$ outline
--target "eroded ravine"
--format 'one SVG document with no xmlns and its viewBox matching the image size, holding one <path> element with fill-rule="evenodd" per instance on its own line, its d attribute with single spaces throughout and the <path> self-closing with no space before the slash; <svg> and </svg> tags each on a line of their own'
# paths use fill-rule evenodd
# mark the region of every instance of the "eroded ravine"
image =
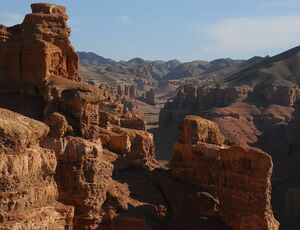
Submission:
<svg viewBox="0 0 300 230">
<path fill-rule="evenodd" d="M 106 86 L 92 86 L 81 81 L 78 72 L 78 58 L 69 41 L 70 29 L 67 24 L 66 8 L 51 4 L 32 4 L 32 13 L 25 16 L 23 23 L 12 27 L 1 26 L 0 41 L 0 90 L 2 95 L 10 100 L 12 95 L 23 99 L 25 106 L 11 105 L 2 98 L 0 106 L 0 177 L 1 181 L 0 194 L 0 229 L 170 229 L 246 229 L 271 230 L 279 228 L 273 216 L 270 204 L 270 178 L 272 171 L 272 159 L 264 152 L 250 148 L 228 146 L 224 144 L 224 137 L 215 123 L 198 117 L 187 117 L 182 126 L 181 137 L 176 143 L 174 155 L 168 171 L 156 161 L 153 135 L 147 131 L 147 126 L 143 118 L 125 105 L 112 87 Z M 15 68 L 22 62 L 23 69 Z"/>
</svg>

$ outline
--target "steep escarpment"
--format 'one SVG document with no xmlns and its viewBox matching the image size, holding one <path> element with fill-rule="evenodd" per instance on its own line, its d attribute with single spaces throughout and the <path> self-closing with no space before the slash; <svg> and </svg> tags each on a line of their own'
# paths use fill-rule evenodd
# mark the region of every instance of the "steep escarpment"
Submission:
<svg viewBox="0 0 300 230">
<path fill-rule="evenodd" d="M 271 184 L 270 179 L 272 172 L 272 160 L 269 155 L 257 149 L 238 146 L 229 146 L 223 145 L 224 139 L 216 124 L 196 116 L 187 116 L 184 120 L 180 140 L 174 144 L 174 156 L 171 162 L 171 171 L 181 179 L 189 181 L 197 186 L 205 189 L 215 196 L 219 203 L 219 209 L 218 214 L 223 221 L 232 229 L 278 229 L 278 224 L 273 216 L 270 202 Z"/>
<path fill-rule="evenodd" d="M 228 77 L 225 81 L 227 84 L 242 85 L 246 84 L 249 85 L 256 85 L 262 83 L 266 83 L 270 85 L 290 85 L 295 84 L 300 85 L 299 76 L 300 72 L 299 65 L 300 58 L 299 57 L 300 48 L 299 46 L 279 54 L 272 57 L 268 57 L 253 65 L 251 65 L 241 71 L 234 74 Z"/>
<path fill-rule="evenodd" d="M 51 4 L 32 4 L 32 13 L 27 15 L 22 24 L 7 28 L 2 26 L 0 52 L 5 63 L 0 65 L 0 107 L 7 108 L 0 111 L 0 173 L 1 180 L 0 187 L 0 227 L 4 229 L 10 228 L 33 229 L 204 229 L 238 229 L 237 226 L 253 225 L 252 220 L 256 219 L 263 229 L 275 229 L 277 225 L 269 206 L 269 176 L 271 172 L 270 158 L 262 152 L 265 168 L 258 168 L 261 180 L 254 176 L 241 174 L 242 179 L 237 182 L 244 183 L 245 189 L 253 189 L 261 195 L 251 202 L 246 200 L 228 199 L 226 187 L 216 184 L 216 189 L 210 190 L 199 184 L 199 178 L 187 178 L 180 173 L 187 168 L 178 161 L 178 166 L 169 171 L 156 162 L 153 135 L 147 132 L 147 125 L 141 116 L 132 109 L 129 102 L 115 93 L 111 87 L 93 85 L 82 82 L 78 74 L 78 58 L 69 41 L 70 30 L 67 24 L 66 8 Z M 192 121 L 184 125 L 184 140 L 189 139 L 189 134 L 194 135 L 190 142 L 183 142 L 193 147 L 195 142 L 205 142 L 218 145 L 216 154 L 222 154 L 224 138 L 216 125 L 208 121 L 199 123 Z M 243 223 L 236 223 L 239 207 L 226 211 L 233 204 L 229 202 L 236 202 L 245 208 L 250 205 L 258 212 L 255 216 L 241 208 L 245 216 Z M 235 174 L 239 168 L 235 161 L 229 164 L 228 177 L 224 176 L 228 183 L 235 183 Z M 251 192 L 245 194 L 234 186 L 239 196 L 248 198 L 252 196 Z M 217 167 L 212 177 L 219 177 L 219 164 L 212 163 L 212 168 Z M 140 65 L 141 60 L 135 59 L 130 61 L 134 65 Z M 179 160 L 176 148 L 173 164 Z M 190 152 L 185 150 L 179 154 L 189 156 Z M 245 158 L 249 157 L 249 152 L 243 153 Z M 229 196 L 234 193 L 230 189 Z"/>
<path fill-rule="evenodd" d="M 109 87 L 98 87 L 81 82 L 77 73 L 78 59 L 69 41 L 70 30 L 66 23 L 67 17 L 65 8 L 51 4 L 32 4 L 32 13 L 27 15 L 22 24 L 7 28 L 2 25 L 1 42 L 1 80 L 0 89 L 1 95 L 0 106 L 18 112 L 18 114 L 4 110 L 0 113 L 2 134 L 0 138 L 1 159 L 1 230 L 18 226 L 22 229 L 42 228 L 63 229 L 125 229 L 161 229 L 182 227 L 223 229 L 227 226 L 216 216 L 216 201 L 208 194 L 198 195 L 199 190 L 190 185 L 177 181 L 155 161 L 153 137 L 147 130 L 146 124 L 140 115 L 131 110 L 126 102 Z M 182 216 L 189 202 L 191 206 L 190 213 L 200 209 L 196 216 Z M 23 117 L 20 113 L 40 121 L 40 122 Z M 178 192 L 173 194 L 175 188 Z"/>
<path fill-rule="evenodd" d="M 6 55 L 10 57 L 1 68 L 1 93 L 6 97 L 2 99 L 1 106 L 17 111 L 45 122 L 50 128 L 49 134 L 42 143 L 45 148 L 52 150 L 53 165 L 51 169 L 55 175 L 58 191 L 56 198 L 60 202 L 74 207 L 74 218 L 71 217 L 71 221 L 74 225 L 74 229 L 81 229 L 85 228 L 96 229 L 102 220 L 101 207 L 105 201 L 108 188 L 112 179 L 113 169 L 113 164 L 103 156 L 102 145 L 108 149 L 114 150 L 132 163 L 150 166 L 155 163 L 153 140 L 151 134 L 147 133 L 145 123 L 138 114 L 134 114 L 126 108 L 117 97 L 107 89 L 102 89 L 81 82 L 77 73 L 78 69 L 78 58 L 69 41 L 70 30 L 66 23 L 67 17 L 65 7 L 49 4 L 32 4 L 32 13 L 26 16 L 22 24 L 6 29 L 10 36 L 2 41 L 1 48 L 2 60 Z M 34 106 L 26 108 L 13 103 L 19 99 L 23 99 L 19 103 L 33 102 Z M 28 48 L 32 58 L 21 55 L 26 54 L 24 48 Z M 10 54 L 19 53 L 19 59 Z M 20 61 L 15 67 L 13 60 Z M 16 147 L 15 143 L 10 144 Z M 12 68 L 16 72 L 11 72 Z"/>
<path fill-rule="evenodd" d="M 285 138 L 281 129 L 284 128 L 291 118 L 294 106 L 299 97 L 299 88 L 294 86 L 290 87 L 274 87 L 258 87 L 253 88 L 249 86 L 221 87 L 220 85 L 212 86 L 203 86 L 198 88 L 188 85 L 184 85 L 172 102 L 166 103 L 160 114 L 160 128 L 165 128 L 180 124 L 185 115 L 193 114 L 203 116 L 214 121 L 219 125 L 227 140 L 233 143 L 238 143 L 252 145 L 262 148 L 266 151 L 271 153 L 275 156 L 283 151 L 283 145 L 274 146 L 269 144 L 271 139 L 283 139 Z"/>
<path fill-rule="evenodd" d="M 160 112 L 160 125 L 161 129 L 169 129 L 180 124 L 186 115 L 198 115 L 213 121 L 217 123 L 225 137 L 227 144 L 237 144 L 257 147 L 268 153 L 272 156 L 274 163 L 272 202 L 276 217 L 280 220 L 284 229 L 289 227 L 297 229 L 295 222 L 291 222 L 292 218 L 290 200 L 293 199 L 292 191 L 296 191 L 297 183 L 300 178 L 296 175 L 297 167 L 293 162 L 297 162 L 297 133 L 298 127 L 297 123 L 298 119 L 299 85 L 298 86 L 299 70 L 298 66 L 299 60 L 299 47 L 295 48 L 273 57 L 266 58 L 243 69 L 235 73 L 216 84 L 205 85 L 198 87 L 187 85 L 183 86 L 173 101 L 169 101 Z"/>
<path fill-rule="evenodd" d="M 32 13 L 27 15 L 22 24 L 11 27 L 1 26 L 1 39 L 0 46 L 1 52 L 0 56 L 1 80 L 1 88 L 16 89 L 27 88 L 33 95 L 42 86 L 42 82 L 46 80 L 48 76 L 54 75 L 58 75 L 62 77 L 77 81 L 79 80 L 78 71 L 78 58 L 74 50 L 71 46 L 69 41 L 70 29 L 66 23 L 67 19 L 66 11 L 65 7 L 59 6 L 54 6 L 50 4 L 32 4 Z"/>
</svg>

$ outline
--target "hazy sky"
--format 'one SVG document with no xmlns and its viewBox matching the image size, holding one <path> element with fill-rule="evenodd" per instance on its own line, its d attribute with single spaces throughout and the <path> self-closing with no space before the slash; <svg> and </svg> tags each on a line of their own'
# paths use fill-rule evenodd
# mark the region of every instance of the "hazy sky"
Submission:
<svg viewBox="0 0 300 230">
<path fill-rule="evenodd" d="M 209 60 L 224 57 L 229 57 L 237 59 L 246 59 L 256 55 L 262 56 L 275 54 L 300 44 L 300 0 L 59 0 L 47 0 L 50 2 L 66 6 L 72 31 L 71 40 L 77 51 L 91 51 L 103 56 L 119 60 L 127 60 L 137 56 L 149 60 L 161 60 L 178 59 L 182 61 L 199 60 Z M 29 12 L 32 1 L 24 0 L 2 0 L 0 11 L 0 24 L 11 25 L 22 22 L 24 15 Z"/>
</svg>

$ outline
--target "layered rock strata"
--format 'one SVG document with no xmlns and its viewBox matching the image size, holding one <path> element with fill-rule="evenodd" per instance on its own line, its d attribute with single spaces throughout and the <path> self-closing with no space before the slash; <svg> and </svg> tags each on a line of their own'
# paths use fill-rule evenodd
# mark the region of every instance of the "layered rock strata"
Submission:
<svg viewBox="0 0 300 230">
<path fill-rule="evenodd" d="M 146 124 L 138 114 L 134 114 L 126 108 L 111 90 L 97 87 L 81 82 L 78 73 L 78 58 L 69 41 L 70 29 L 67 25 L 66 8 L 51 4 L 32 4 L 32 13 L 27 15 L 22 24 L 12 27 L 2 27 L 0 50 L 0 72 L 1 92 L 4 96 L 1 100 L 0 105 L 44 121 L 51 128 L 48 136 L 43 142 L 43 146 L 49 150 L 41 149 L 39 157 L 51 157 L 51 168 L 47 169 L 52 178 L 49 191 L 53 193 L 53 197 L 48 196 L 54 201 L 58 198 L 62 214 L 58 211 L 55 217 L 50 211 L 55 210 L 56 206 L 50 207 L 49 218 L 54 222 L 60 217 L 63 227 L 63 218 L 68 214 L 67 225 L 74 225 L 74 229 L 97 229 L 101 221 L 101 207 L 105 200 L 108 185 L 112 177 L 113 165 L 103 157 L 102 144 L 108 149 L 118 149 L 118 145 L 123 145 L 123 139 L 127 140 L 125 149 L 120 148 L 119 154 L 133 161 L 137 164 L 150 165 L 155 161 L 152 135 L 146 132 Z M 75 207 L 74 216 L 65 212 L 63 204 L 71 205 L 70 214 Z M 25 107 L 13 103 L 20 99 L 29 105 Z M 15 148 L 20 148 L 18 144 L 8 140 L 8 144 Z M 24 138 L 34 138 L 34 136 L 27 137 L 24 133 Z M 36 205 L 46 206 L 45 202 Z M 8 102 L 12 102 L 15 106 L 10 106 Z M 28 187 L 35 187 L 28 182 Z M 54 229 L 61 229 L 58 224 Z M 12 177 L 15 176 L 16 172 L 12 172 Z M 9 184 L 8 189 L 14 189 Z M 32 222 L 39 222 L 33 218 Z M 24 229 L 31 228 L 24 225 Z M 53 179 L 54 172 L 56 184 Z M 17 98 L 13 102 L 11 98 Z M 16 140 L 23 142 L 21 138 Z M 40 173 L 42 177 L 46 173 Z M 44 126 L 48 133 L 48 128 Z M 46 136 L 46 132 L 42 136 Z"/>
<path fill-rule="evenodd" d="M 70 206 L 63 205 L 57 201 L 59 194 L 54 178 L 57 163 L 54 151 L 52 151 L 41 147 L 39 142 L 47 135 L 49 129 L 45 124 L 4 109 L 0 109 L 0 207 L 0 229 L 72 229 L 73 224 L 74 208 Z"/>
<path fill-rule="evenodd" d="M 146 130 L 146 125 L 141 116 L 128 109 L 128 101 L 124 102 L 107 87 L 98 87 L 81 82 L 78 73 L 78 59 L 69 41 L 70 30 L 66 23 L 67 17 L 65 8 L 51 4 L 32 4 L 32 13 L 27 15 L 22 24 L 11 27 L 0 26 L 0 105 L 45 122 L 44 124 L 4 110 L 0 115 L 0 159 L 0 174 L 3 178 L 0 184 L 1 213 L 0 224 L 1 228 L 42 229 L 205 229 L 228 229 L 228 226 L 254 226 L 252 214 L 237 206 L 230 210 L 232 201 L 242 205 L 254 207 L 258 214 L 257 223 L 264 227 L 270 223 L 270 229 L 275 229 L 276 225 L 269 208 L 269 190 L 270 158 L 260 160 L 265 163 L 265 171 L 258 171 L 263 178 L 255 184 L 250 176 L 249 182 L 260 195 L 251 202 L 232 198 L 231 190 L 220 191 L 222 183 L 216 183 L 215 189 L 207 189 L 206 179 L 199 182 L 200 178 L 187 177 L 185 182 L 180 182 L 169 172 L 164 170 L 155 160 L 153 137 Z M 185 133 L 177 145 L 182 144 L 187 157 L 191 155 L 189 149 L 207 142 L 214 146 L 215 156 L 226 150 L 223 146 L 224 138 L 214 123 L 191 121 L 184 125 Z M 228 177 L 219 173 L 219 166 L 214 166 L 216 171 L 207 170 L 212 176 L 200 173 L 205 178 L 218 177 L 228 179 L 230 183 L 243 183 L 230 173 L 236 172 L 239 165 L 232 162 L 228 154 Z M 194 167 L 197 161 L 193 159 L 190 168 L 185 168 L 184 156 L 178 147 L 172 165 L 178 164 L 177 169 L 195 170 L 193 176 L 199 175 Z M 238 209 L 245 215 L 243 224 L 236 221 Z M 252 192 L 245 193 L 234 187 L 240 197 L 252 197 Z M 125 97 L 133 93 L 134 89 L 127 86 L 123 89 Z M 185 174 L 173 167 L 171 172 L 184 179 Z M 196 91 L 191 90 L 188 97 L 189 102 Z M 190 142 L 185 142 L 189 137 L 189 132 L 193 135 Z M 204 158 L 207 167 L 212 162 Z M 266 212 L 264 216 L 260 213 L 263 208 Z M 244 178 L 244 170 L 239 177 Z M 246 156 L 245 165 L 249 163 Z"/>
<path fill-rule="evenodd" d="M 198 187 L 206 190 L 213 194 L 219 202 L 219 217 L 232 229 L 237 229 L 241 230 L 246 229 L 278 229 L 278 223 L 273 216 L 270 202 L 271 184 L 270 180 L 273 166 L 271 157 L 262 151 L 254 148 L 250 148 L 239 146 L 229 146 L 223 145 L 224 139 L 216 124 L 196 116 L 187 116 L 184 120 L 182 128 L 182 135 L 180 139 L 174 146 L 174 156 L 171 162 L 171 171 L 181 179 L 189 181 Z"/>
<path fill-rule="evenodd" d="M 32 14 L 27 14 L 22 24 L 11 27 L 1 26 L 2 30 L 0 42 L 0 50 L 1 88 L 5 87 L 11 89 L 22 89 L 26 88 L 32 94 L 37 94 L 42 84 L 49 76 L 58 75 L 61 77 L 77 81 L 79 80 L 78 71 L 78 58 L 74 50 L 69 41 L 70 29 L 67 24 L 67 17 L 65 7 L 48 4 L 32 4 Z"/>
</svg>

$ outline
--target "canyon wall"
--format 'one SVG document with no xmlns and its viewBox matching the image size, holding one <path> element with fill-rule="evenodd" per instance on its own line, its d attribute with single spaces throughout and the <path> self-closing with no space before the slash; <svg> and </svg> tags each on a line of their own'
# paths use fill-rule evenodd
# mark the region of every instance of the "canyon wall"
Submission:
<svg viewBox="0 0 300 230">
<path fill-rule="evenodd" d="M 270 204 L 271 184 L 270 180 L 273 166 L 271 156 L 258 149 L 239 146 L 229 146 L 223 145 L 224 137 L 220 132 L 218 126 L 212 122 L 195 116 L 188 116 L 184 119 L 180 140 L 174 144 L 174 155 L 171 164 L 171 172 L 178 176 L 181 180 L 186 180 L 214 195 L 219 202 L 219 216 L 232 230 L 261 229 L 278 229 L 278 223 L 273 216 L 272 210 Z"/>
<path fill-rule="evenodd" d="M 300 225 L 296 220 L 295 215 L 298 211 L 297 205 L 292 207 L 291 200 L 296 203 L 297 189 L 297 185 L 299 182 L 299 177 L 297 172 L 299 160 L 298 154 L 299 146 L 299 142 L 297 137 L 299 132 L 299 88 L 295 85 L 265 84 L 249 85 L 225 86 L 205 86 L 197 88 L 188 85 L 182 88 L 173 101 L 168 102 L 160 112 L 160 129 L 171 129 L 179 125 L 183 121 L 185 116 L 191 114 L 203 117 L 216 123 L 225 137 L 225 143 L 231 145 L 235 144 L 260 148 L 271 155 L 274 163 L 274 171 L 272 177 L 273 190 L 272 191 L 272 206 L 276 217 L 280 222 L 283 228 L 298 229 Z"/>
<path fill-rule="evenodd" d="M 0 192 L 0 229 L 72 229 L 73 224 L 74 208 L 70 206 L 63 205 L 57 201 L 58 195 L 58 189 L 54 179 L 55 172 L 57 164 L 55 153 L 48 149 L 41 147 L 39 142 L 47 135 L 49 129 L 45 124 L 28 118 L 5 109 L 0 109 Z"/>
<path fill-rule="evenodd" d="M 0 189 L 1 199 L 0 228 L 43 229 L 217 229 L 254 229 L 277 229 L 277 223 L 274 219 L 270 207 L 270 176 L 272 169 L 271 157 L 261 151 L 225 146 L 223 137 L 216 124 L 190 117 L 183 126 L 183 137 L 175 145 L 175 154 L 169 172 L 156 161 L 152 134 L 148 133 L 146 125 L 142 117 L 124 105 L 124 101 L 108 88 L 95 86 L 81 82 L 78 73 L 78 58 L 69 41 L 70 30 L 67 24 L 67 16 L 65 7 L 49 4 L 32 4 L 32 13 L 25 16 L 23 23 L 12 27 L 1 26 L 0 47 L 0 107 L 7 108 L 0 110 Z M 197 91 L 185 89 L 187 103 L 183 106 L 192 106 Z M 9 109 L 19 113 L 11 112 L 5 109 Z M 128 87 L 126 94 L 131 92 Z M 252 194 L 258 192 L 257 197 Z"/>
<path fill-rule="evenodd" d="M 40 87 L 42 82 L 49 76 L 56 75 L 69 79 L 79 81 L 78 70 L 78 58 L 74 50 L 69 41 L 70 29 L 67 24 L 67 17 L 65 7 L 48 4 L 32 4 L 32 14 L 27 14 L 22 24 L 10 27 L 1 26 L 0 45 L 0 65 L 1 73 L 0 78 L 1 88 L 20 89 L 25 87 L 33 93 Z"/>
<path fill-rule="evenodd" d="M 0 106 L 43 121 L 49 126 L 24 117 L 25 130 L 20 124 L 17 128 L 21 130 L 15 131 L 6 124 L 1 143 L 9 147 L 0 150 L 5 160 L 2 166 L 4 183 L 1 189 L 3 210 L 1 222 L 3 226 L 19 225 L 24 229 L 29 229 L 33 226 L 41 226 L 56 229 L 94 229 L 98 228 L 105 213 L 101 208 L 106 200 L 114 169 L 113 162 L 119 156 L 107 150 L 103 152 L 102 148 L 114 150 L 126 161 L 145 167 L 156 165 L 152 135 L 146 132 L 146 125 L 142 118 L 125 107 L 113 92 L 81 82 L 78 73 L 78 58 L 69 41 L 70 29 L 67 25 L 67 16 L 65 7 L 49 4 L 32 4 L 32 13 L 25 16 L 23 23 L 12 27 L 1 26 L 0 63 L 0 90 L 2 97 L 0 101 Z M 14 189 L 20 189 L 18 193 L 14 194 Z M 10 130 L 13 135 L 6 137 Z M 30 125 L 39 132 L 32 131 Z M 42 148 L 38 145 L 42 138 Z M 32 133 L 26 136 L 27 129 Z M 39 223 L 38 218 L 45 218 Z M 3 117 L 1 124 L 6 121 Z M 38 197 L 37 192 L 43 194 Z M 13 115 L 12 119 L 19 115 Z"/>
</svg>

